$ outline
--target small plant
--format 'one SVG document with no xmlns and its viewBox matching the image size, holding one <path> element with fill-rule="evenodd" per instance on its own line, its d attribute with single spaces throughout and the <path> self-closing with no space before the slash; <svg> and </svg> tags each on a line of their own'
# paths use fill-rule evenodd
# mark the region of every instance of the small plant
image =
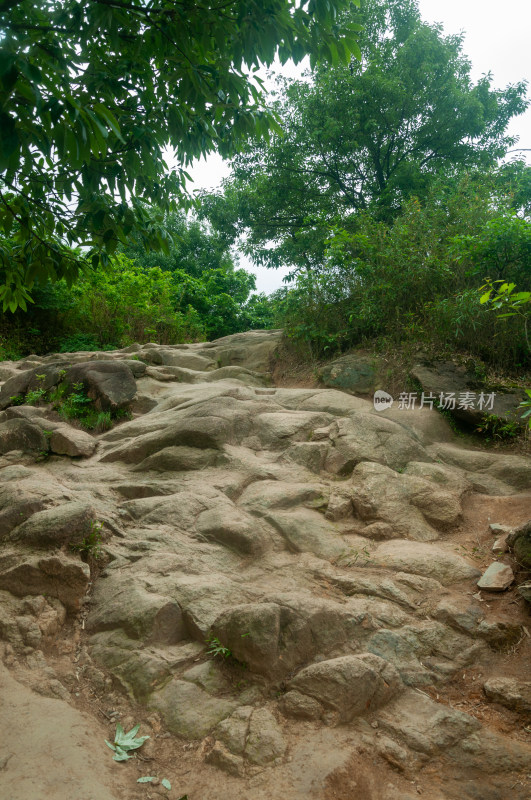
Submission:
<svg viewBox="0 0 531 800">
<path fill-rule="evenodd" d="M 36 405 L 44 398 L 46 394 L 46 390 L 42 387 L 37 389 L 28 391 L 25 396 L 24 403 L 30 405 Z"/>
<path fill-rule="evenodd" d="M 107 740 L 104 741 L 110 749 L 114 751 L 113 761 L 125 761 L 131 759 L 130 751 L 140 748 L 144 742 L 150 736 L 135 737 L 141 725 L 137 725 L 126 734 L 119 722 L 117 724 L 116 732 L 113 744 Z"/>
<path fill-rule="evenodd" d="M 102 550 L 101 545 L 102 541 L 101 537 L 102 523 L 95 521 L 91 521 L 90 526 L 90 531 L 81 542 L 71 544 L 70 546 L 72 550 L 78 552 L 83 556 L 92 558 L 96 560 L 102 557 Z"/>
<path fill-rule="evenodd" d="M 207 652 L 210 656 L 217 657 L 219 656 L 226 659 L 232 656 L 232 652 L 229 648 L 224 646 L 217 637 L 211 635 L 206 640 L 209 645 Z"/>
<path fill-rule="evenodd" d="M 14 395 L 16 396 L 11 396 L 10 399 L 11 405 L 15 405 L 15 406 L 24 404 L 25 401 L 24 396 L 20 395 Z"/>
<path fill-rule="evenodd" d="M 489 442 L 491 438 L 503 440 L 514 438 L 519 434 L 519 426 L 517 422 L 513 421 L 508 421 L 496 415 L 487 415 L 483 420 L 480 426 L 476 427 L 476 432 L 485 435 Z"/>
<path fill-rule="evenodd" d="M 66 419 L 81 418 L 86 415 L 86 407 L 91 401 L 85 394 L 83 390 L 83 383 L 74 383 L 72 387 L 74 391 L 61 401 L 57 408 L 58 413 Z"/>
</svg>

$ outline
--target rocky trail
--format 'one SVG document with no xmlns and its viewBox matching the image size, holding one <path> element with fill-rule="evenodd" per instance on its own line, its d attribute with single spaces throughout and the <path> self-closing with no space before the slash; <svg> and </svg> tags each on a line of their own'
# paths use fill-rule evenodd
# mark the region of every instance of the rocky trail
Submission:
<svg viewBox="0 0 531 800">
<path fill-rule="evenodd" d="M 523 456 L 464 447 L 441 416 L 430 410 L 376 412 L 370 401 L 331 388 L 291 388 L 271 385 L 271 357 L 281 338 L 280 331 L 254 331 L 207 343 L 172 346 L 134 345 L 121 351 L 53 355 L 0 364 L 0 756 L 0 796 L 5 800 L 141 800 L 153 798 L 216 800 L 527 800 L 531 795 L 531 626 L 523 583 L 529 579 L 531 460 Z M 64 383 L 86 390 L 97 409 L 132 412 L 104 433 L 92 434 L 64 421 L 48 404 L 28 404 L 28 398 Z M 116 763 L 103 739 L 113 740 L 117 722 L 150 737 L 129 762 Z M 155 783 L 137 784 L 140 776 L 155 776 Z"/>
</svg>

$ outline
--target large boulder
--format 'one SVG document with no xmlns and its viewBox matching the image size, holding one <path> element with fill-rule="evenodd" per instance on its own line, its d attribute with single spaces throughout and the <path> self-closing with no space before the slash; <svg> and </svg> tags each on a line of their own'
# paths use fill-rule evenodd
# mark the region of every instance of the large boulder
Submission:
<svg viewBox="0 0 531 800">
<path fill-rule="evenodd" d="M 114 411 L 128 407 L 136 395 L 136 383 L 132 372 L 129 366 L 118 360 L 104 361 L 92 361 L 75 364 L 66 371 L 65 380 L 72 390 L 76 384 L 81 384 L 88 397 L 93 401 L 96 408 L 103 410 L 109 410 Z"/>
<path fill-rule="evenodd" d="M 319 370 L 319 379 L 327 386 L 362 395 L 372 394 L 377 387 L 378 379 L 378 372 L 374 357 L 356 353 L 350 353 L 327 364 Z"/>
<path fill-rule="evenodd" d="M 402 683 L 396 670 L 391 664 L 374 654 L 366 654 L 344 656 L 312 664 L 299 672 L 290 683 L 290 688 L 315 699 L 326 707 L 338 713 L 340 722 L 349 722 L 356 716 L 376 709 L 385 704 L 400 692 Z"/>
<path fill-rule="evenodd" d="M 60 547 L 69 543 L 79 543 L 91 533 L 96 516 L 96 511 L 91 504 L 80 501 L 71 501 L 52 508 L 38 511 L 11 531 L 10 539 L 26 546 L 47 547 L 51 546 Z"/>
</svg>

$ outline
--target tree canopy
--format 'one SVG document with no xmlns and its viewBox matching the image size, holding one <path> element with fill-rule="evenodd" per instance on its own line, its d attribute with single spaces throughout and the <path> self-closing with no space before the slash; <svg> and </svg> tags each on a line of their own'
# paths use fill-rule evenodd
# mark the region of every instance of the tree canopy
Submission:
<svg viewBox="0 0 531 800">
<path fill-rule="evenodd" d="M 88 257 L 94 267 L 108 264 L 108 255 L 135 230 L 147 246 L 167 247 L 168 235 L 151 206 L 164 213 L 185 199 L 186 167 L 192 159 L 214 150 L 229 156 L 251 136 L 266 136 L 279 126 L 264 99 L 256 72 L 261 65 L 270 65 L 277 54 L 281 61 L 328 58 L 346 63 L 357 47 L 352 28 L 339 30 L 337 13 L 348 4 L 345 0 L 91 0 L 1 0 L 0 5 L 0 259 L 2 270 L 0 294 L 5 309 L 25 308 L 33 283 L 64 277 L 72 283 Z M 165 162 L 165 148 L 172 146 L 179 167 L 170 171 Z M 70 245 L 82 246 L 82 251 L 73 256 Z"/>
<path fill-rule="evenodd" d="M 487 74 L 474 84 L 470 77 L 470 63 L 462 53 L 462 36 L 444 36 L 440 26 L 423 23 L 416 0 L 363 0 L 360 12 L 350 11 L 343 19 L 345 25 L 362 22 L 364 26 L 360 38 L 362 61 L 318 67 L 305 79 L 281 84 L 276 107 L 286 135 L 274 136 L 270 144 L 252 143 L 234 159 L 232 176 L 226 181 L 224 195 L 206 197 L 205 213 L 230 240 L 245 230 L 247 251 L 258 262 L 272 267 L 289 263 L 299 270 L 321 265 L 331 225 L 339 219 L 342 226 L 353 229 L 360 211 L 369 211 L 379 219 L 392 222 L 410 197 L 426 198 L 434 181 L 445 177 L 449 179 L 470 168 L 486 169 L 497 163 L 514 141 L 506 133 L 509 120 L 527 108 L 525 81 L 498 91 Z"/>
</svg>

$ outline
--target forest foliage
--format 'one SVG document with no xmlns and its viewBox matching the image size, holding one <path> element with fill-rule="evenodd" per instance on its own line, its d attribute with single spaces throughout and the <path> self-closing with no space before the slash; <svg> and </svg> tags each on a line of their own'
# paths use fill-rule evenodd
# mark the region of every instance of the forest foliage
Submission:
<svg viewBox="0 0 531 800">
<path fill-rule="evenodd" d="M 509 156 L 517 143 L 508 133 L 509 123 L 529 106 L 525 81 L 499 89 L 488 74 L 474 82 L 461 35 L 446 35 L 440 26 L 423 23 L 416 0 L 364 0 L 351 4 L 337 0 L 227 2 L 226 13 L 206 2 L 203 22 L 194 6 L 169 0 L 79 3 L 75 0 L 31 6 L 24 0 L 10 0 L 9 26 L 0 10 L 0 28 L 8 31 L 0 64 L 0 87 L 6 94 L 5 112 L 18 118 L 10 136 L 3 135 L 0 249 L 4 308 L 19 308 L 2 316 L 3 358 L 35 351 L 109 348 L 150 340 L 168 343 L 214 338 L 250 328 L 281 327 L 314 358 L 362 345 L 378 348 L 412 343 L 439 352 L 460 350 L 520 375 L 530 368 L 528 302 L 512 316 L 500 320 L 478 291 L 487 280 L 508 282 L 517 294 L 531 290 L 531 166 Z M 180 210 L 190 204 L 184 169 L 192 157 L 214 150 L 232 158 L 230 175 L 219 192 L 202 194 L 194 217 Z M 254 68 L 270 64 L 279 46 L 281 61 L 310 54 L 310 68 L 301 80 L 278 79 L 277 93 L 266 99 Z M 254 294 L 254 278 L 235 264 L 235 244 L 259 266 L 291 268 L 290 281 L 270 297 Z M 173 144 L 180 167 L 173 173 L 164 167 L 164 147 Z M 37 31 L 56 52 L 53 59 L 40 52 Z M 82 62 L 76 36 L 93 35 Z M 20 53 L 26 48 L 30 56 L 24 69 Z M 150 74 L 145 53 L 155 53 Z M 183 50 L 171 51 L 168 37 Z"/>
</svg>

